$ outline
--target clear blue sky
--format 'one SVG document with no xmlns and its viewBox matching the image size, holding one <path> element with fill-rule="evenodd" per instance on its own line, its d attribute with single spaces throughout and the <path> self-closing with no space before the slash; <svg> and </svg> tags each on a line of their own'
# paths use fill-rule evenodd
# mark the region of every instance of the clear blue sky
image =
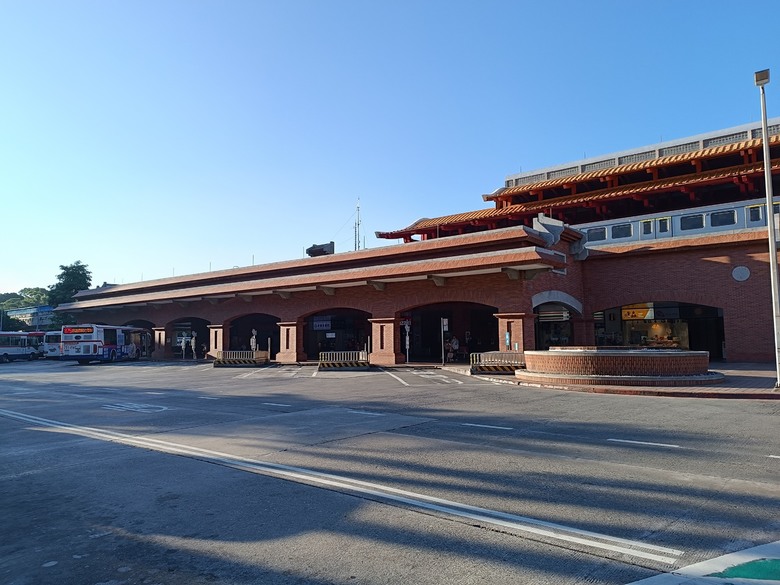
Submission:
<svg viewBox="0 0 780 585">
<path fill-rule="evenodd" d="M 360 200 L 362 245 L 371 248 L 397 243 L 374 238 L 374 232 L 403 228 L 418 219 L 485 208 L 481 195 L 501 186 L 506 175 L 753 122 L 760 119 L 759 93 L 752 83 L 754 71 L 771 67 L 773 78 L 767 89 L 769 117 L 780 116 L 780 53 L 774 33 L 780 18 L 780 1 L 684 1 L 521 1 L 178 0 L 0 0 L 0 213 L 3 229 L 0 293 L 53 284 L 61 266 L 80 260 L 92 270 L 94 284 L 131 282 L 304 257 L 305 247 L 334 240 L 337 253 L 354 249 L 355 207 Z"/>
</svg>

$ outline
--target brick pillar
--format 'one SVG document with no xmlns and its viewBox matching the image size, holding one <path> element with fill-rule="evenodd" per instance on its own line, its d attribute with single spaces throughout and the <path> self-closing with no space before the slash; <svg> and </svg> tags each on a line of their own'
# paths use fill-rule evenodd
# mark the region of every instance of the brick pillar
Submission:
<svg viewBox="0 0 780 585">
<path fill-rule="evenodd" d="M 595 336 L 594 319 L 592 318 L 578 316 L 574 316 L 570 319 L 572 326 L 572 341 L 570 345 L 585 346 L 595 346 Z"/>
<path fill-rule="evenodd" d="M 208 325 L 208 339 L 205 343 L 209 349 L 208 356 L 216 358 L 218 351 L 224 351 L 226 346 L 225 333 L 226 335 L 226 330 L 221 323 L 220 325 Z"/>
<path fill-rule="evenodd" d="M 393 317 L 381 318 L 367 319 L 371 324 L 372 329 L 371 352 L 369 356 L 369 360 L 372 365 L 392 365 L 406 362 L 405 354 L 402 350 L 402 339 L 405 340 L 405 330 L 401 327 L 400 319 Z"/>
<path fill-rule="evenodd" d="M 173 353 L 171 343 L 171 329 L 164 327 L 153 327 L 154 344 L 155 348 L 151 356 L 153 360 L 171 359 L 173 357 Z"/>
<path fill-rule="evenodd" d="M 278 323 L 280 330 L 280 349 L 276 356 L 277 363 L 296 363 L 306 361 L 308 359 L 303 346 L 305 320 L 300 319 L 296 321 Z"/>
<path fill-rule="evenodd" d="M 499 351 L 522 351 L 535 349 L 535 333 L 534 329 L 535 317 L 534 313 L 499 313 L 493 315 L 498 319 L 499 325 L 498 329 L 499 339 Z"/>
</svg>

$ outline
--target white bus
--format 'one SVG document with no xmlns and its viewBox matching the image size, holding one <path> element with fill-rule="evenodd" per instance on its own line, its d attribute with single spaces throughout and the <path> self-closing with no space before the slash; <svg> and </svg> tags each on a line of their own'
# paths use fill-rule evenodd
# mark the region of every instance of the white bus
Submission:
<svg viewBox="0 0 780 585">
<path fill-rule="evenodd" d="M 75 360 L 80 364 L 85 364 L 94 361 L 112 362 L 122 360 L 136 360 L 142 357 L 150 357 L 152 342 L 151 333 L 147 330 L 130 326 L 119 326 L 90 324 L 64 325 L 61 331 L 62 338 L 60 360 Z"/>
<path fill-rule="evenodd" d="M 42 332 L 8 332 L 0 331 L 0 362 L 8 362 L 19 359 L 24 359 L 31 360 L 39 358 L 43 355 L 42 342 Z"/>
<path fill-rule="evenodd" d="M 48 331 L 44 333 L 43 344 L 43 355 L 47 358 L 59 358 L 61 354 L 61 340 L 62 336 L 61 331 Z"/>
</svg>

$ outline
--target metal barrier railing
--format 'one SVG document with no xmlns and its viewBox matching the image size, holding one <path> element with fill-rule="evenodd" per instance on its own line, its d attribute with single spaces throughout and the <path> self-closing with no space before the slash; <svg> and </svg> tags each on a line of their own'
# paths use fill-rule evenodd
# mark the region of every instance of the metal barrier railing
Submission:
<svg viewBox="0 0 780 585">
<path fill-rule="evenodd" d="M 268 360 L 268 351 L 253 351 L 217 351 L 217 360 Z"/>
<path fill-rule="evenodd" d="M 524 365 L 524 356 L 523 352 L 511 352 L 492 351 L 492 352 L 470 353 L 470 365 L 474 366 L 487 365 L 491 366 L 498 365 L 506 365 L 520 367 Z"/>
<path fill-rule="evenodd" d="M 320 352 L 319 357 L 319 363 L 326 362 L 330 363 L 339 362 L 369 362 L 369 355 L 367 351 L 334 351 L 330 352 Z"/>
</svg>

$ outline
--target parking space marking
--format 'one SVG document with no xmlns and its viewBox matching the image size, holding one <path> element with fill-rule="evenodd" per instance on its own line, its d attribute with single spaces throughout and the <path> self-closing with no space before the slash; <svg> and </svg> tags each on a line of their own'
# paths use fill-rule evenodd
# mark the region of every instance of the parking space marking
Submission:
<svg viewBox="0 0 780 585">
<path fill-rule="evenodd" d="M 520 516 L 383 485 L 314 470 L 251 459 L 183 444 L 147 437 L 140 437 L 118 432 L 46 419 L 22 413 L 0 409 L 0 416 L 99 440 L 134 446 L 165 453 L 194 458 L 243 471 L 276 477 L 304 484 L 338 489 L 362 497 L 399 503 L 412 509 L 418 509 L 500 527 L 520 533 L 532 534 L 560 542 L 668 564 L 675 564 L 684 551 L 640 541 L 607 535 L 530 517 Z"/>
<path fill-rule="evenodd" d="M 474 427 L 490 429 L 503 430 L 514 430 L 514 427 L 509 427 L 489 425 L 472 423 L 462 423 L 461 427 L 462 426 Z"/>
<path fill-rule="evenodd" d="M 117 403 L 115 404 L 109 404 L 101 406 L 103 409 L 120 411 L 125 411 L 145 413 L 158 413 L 169 409 L 168 407 L 159 405 L 154 405 L 130 403 Z"/>
<path fill-rule="evenodd" d="M 264 402 L 260 404 L 271 406 L 290 407 L 293 405 L 280 403 L 266 402 Z"/>
<path fill-rule="evenodd" d="M 672 448 L 683 448 L 679 445 L 640 441 L 620 439 L 611 438 L 606 440 L 609 442 L 613 442 L 639 445 L 654 446 Z"/>
<path fill-rule="evenodd" d="M 410 384 L 405 381 L 398 376 L 387 370 L 388 369 L 381 368 L 381 371 L 387 374 L 395 379 L 403 385 L 405 386 L 409 386 Z"/>
</svg>

